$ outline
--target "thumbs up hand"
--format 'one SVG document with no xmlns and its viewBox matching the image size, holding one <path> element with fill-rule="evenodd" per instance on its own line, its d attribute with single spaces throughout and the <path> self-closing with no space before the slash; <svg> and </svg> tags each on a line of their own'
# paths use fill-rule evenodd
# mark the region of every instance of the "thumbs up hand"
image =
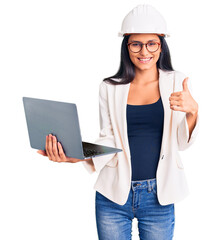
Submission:
<svg viewBox="0 0 222 240">
<path fill-rule="evenodd" d="M 180 111 L 188 113 L 191 113 L 193 116 L 198 110 L 198 105 L 191 95 L 187 85 L 188 77 L 184 79 L 182 84 L 183 86 L 183 90 L 179 92 L 176 92 L 172 93 L 169 99 L 170 103 L 170 108 L 175 111 Z"/>
</svg>

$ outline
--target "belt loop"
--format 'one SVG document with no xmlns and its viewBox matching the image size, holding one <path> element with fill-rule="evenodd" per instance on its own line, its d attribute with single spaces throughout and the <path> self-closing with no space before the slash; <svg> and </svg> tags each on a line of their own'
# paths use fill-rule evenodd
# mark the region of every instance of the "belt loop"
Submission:
<svg viewBox="0 0 222 240">
<path fill-rule="evenodd" d="M 147 180 L 148 188 L 148 189 L 149 194 L 152 190 L 152 187 L 149 180 Z"/>
</svg>

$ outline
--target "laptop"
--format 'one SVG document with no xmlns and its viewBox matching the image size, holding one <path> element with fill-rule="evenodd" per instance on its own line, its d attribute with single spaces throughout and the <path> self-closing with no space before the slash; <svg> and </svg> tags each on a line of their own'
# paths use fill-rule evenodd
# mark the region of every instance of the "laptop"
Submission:
<svg viewBox="0 0 222 240">
<path fill-rule="evenodd" d="M 61 142 L 65 155 L 69 157 L 80 159 L 87 159 L 108 154 L 116 153 L 122 151 L 122 149 L 114 148 L 107 146 L 95 144 L 94 143 L 82 142 L 78 116 L 76 104 L 72 103 L 61 102 L 49 100 L 39 99 L 35 98 L 23 97 L 23 102 L 25 113 L 29 137 L 31 147 L 35 149 L 45 150 L 46 135 L 52 134 L 57 137 L 57 141 Z"/>
</svg>

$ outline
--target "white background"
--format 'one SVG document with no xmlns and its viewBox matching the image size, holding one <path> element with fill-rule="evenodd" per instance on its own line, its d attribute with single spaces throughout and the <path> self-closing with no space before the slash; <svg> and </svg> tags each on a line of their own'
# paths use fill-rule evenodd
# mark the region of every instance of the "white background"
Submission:
<svg viewBox="0 0 222 240">
<path fill-rule="evenodd" d="M 94 204 L 95 193 L 93 189 L 97 174 L 90 175 L 80 163 L 75 164 L 55 163 L 37 154 L 35 150 L 30 148 L 22 101 L 23 96 L 33 97 L 77 103 L 83 140 L 94 142 L 99 133 L 98 88 L 102 79 L 116 73 L 119 66 L 121 38 L 117 36 L 124 16 L 134 7 L 140 3 L 150 3 L 165 16 L 171 36 L 167 40 L 171 53 L 173 68 L 189 76 L 192 84 L 194 97 L 199 104 L 200 130 L 196 142 L 187 150 L 181 153 L 191 193 L 188 198 L 176 205 L 175 240 L 200 239 L 222 239 L 220 216 L 222 212 L 221 177 L 222 173 L 221 132 L 221 68 L 221 26 L 218 22 L 222 22 L 220 2 L 215 0 L 203 1 L 152 0 L 148 1 L 125 0 L 117 1 L 87 0 L 83 1 L 53 0 L 2 0 L 0 4 L 0 77 L 1 81 L 0 108 L 1 113 L 0 136 L 1 151 L 0 168 L 0 239 L 5 240 L 21 239 L 26 240 L 50 240 L 97 239 Z M 136 221 L 133 221 L 133 239 L 138 239 Z"/>
</svg>

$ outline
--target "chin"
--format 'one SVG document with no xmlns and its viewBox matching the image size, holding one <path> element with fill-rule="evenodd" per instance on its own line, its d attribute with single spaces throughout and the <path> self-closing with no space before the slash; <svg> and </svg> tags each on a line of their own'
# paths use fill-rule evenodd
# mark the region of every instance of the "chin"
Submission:
<svg viewBox="0 0 222 240">
<path fill-rule="evenodd" d="M 150 66 L 136 66 L 137 69 L 141 71 L 150 70 L 154 68 L 156 66 L 154 65 Z"/>
</svg>

